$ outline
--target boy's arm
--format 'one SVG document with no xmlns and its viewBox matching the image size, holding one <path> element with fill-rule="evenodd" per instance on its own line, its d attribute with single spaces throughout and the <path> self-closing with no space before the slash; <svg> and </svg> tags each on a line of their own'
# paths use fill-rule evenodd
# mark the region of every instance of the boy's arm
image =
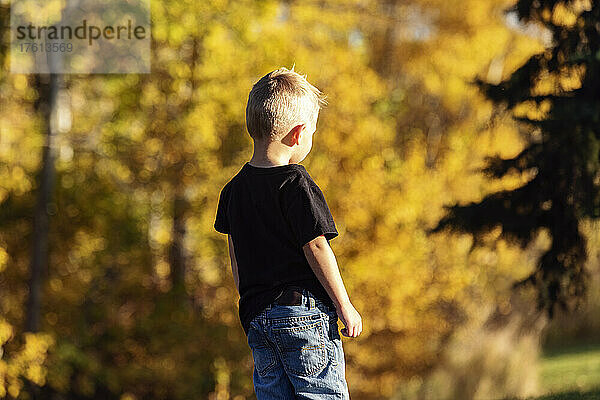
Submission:
<svg viewBox="0 0 600 400">
<path fill-rule="evenodd" d="M 357 337 L 362 331 L 362 322 L 361 317 L 350 301 L 340 274 L 335 256 L 326 238 L 322 235 L 303 245 L 303 251 L 309 264 L 317 277 L 333 301 L 338 315 L 346 327 L 341 331 L 345 336 L 352 337 Z"/>
<path fill-rule="evenodd" d="M 234 248 L 232 239 L 230 234 L 228 234 L 228 243 L 229 253 L 232 269 L 233 276 L 236 287 L 239 294 L 239 276 L 237 262 L 235 256 Z"/>
</svg>

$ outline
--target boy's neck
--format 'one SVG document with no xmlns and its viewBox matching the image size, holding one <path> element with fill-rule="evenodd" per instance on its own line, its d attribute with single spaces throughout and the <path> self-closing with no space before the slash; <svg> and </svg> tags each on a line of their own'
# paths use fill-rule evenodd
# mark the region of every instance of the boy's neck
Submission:
<svg viewBox="0 0 600 400">
<path fill-rule="evenodd" d="M 258 167 L 272 167 L 284 165 L 288 165 L 290 163 L 291 155 L 286 152 L 280 151 L 271 145 L 262 151 L 257 151 L 257 145 L 255 142 L 253 155 L 249 162 L 250 165 Z"/>
</svg>

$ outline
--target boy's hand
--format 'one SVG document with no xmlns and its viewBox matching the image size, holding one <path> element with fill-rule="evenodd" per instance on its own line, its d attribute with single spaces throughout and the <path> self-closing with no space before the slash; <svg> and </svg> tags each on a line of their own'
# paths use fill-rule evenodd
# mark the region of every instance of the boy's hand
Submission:
<svg viewBox="0 0 600 400">
<path fill-rule="evenodd" d="M 348 303 L 346 306 L 336 307 L 336 309 L 338 316 L 342 321 L 345 327 L 340 331 L 344 336 L 349 337 L 358 337 L 362 331 L 362 320 L 360 315 L 351 303 Z"/>
</svg>

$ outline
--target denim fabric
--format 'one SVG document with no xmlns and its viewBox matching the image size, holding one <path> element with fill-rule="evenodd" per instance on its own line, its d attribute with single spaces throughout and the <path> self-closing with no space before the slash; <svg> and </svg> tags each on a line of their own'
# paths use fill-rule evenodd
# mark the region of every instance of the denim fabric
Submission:
<svg viewBox="0 0 600 400">
<path fill-rule="evenodd" d="M 335 310 L 318 299 L 307 289 L 302 289 L 302 305 L 278 305 L 272 302 L 252 320 L 247 338 L 248 344 L 252 351 L 254 363 L 253 382 L 258 400 L 288 399 L 337 399 L 350 400 L 345 375 L 345 359 L 337 322 L 338 318 Z"/>
</svg>

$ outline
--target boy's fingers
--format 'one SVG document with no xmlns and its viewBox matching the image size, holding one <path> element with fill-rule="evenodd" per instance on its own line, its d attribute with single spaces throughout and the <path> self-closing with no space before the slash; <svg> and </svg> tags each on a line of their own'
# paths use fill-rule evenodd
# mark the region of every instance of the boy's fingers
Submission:
<svg viewBox="0 0 600 400">
<path fill-rule="evenodd" d="M 349 328 L 347 327 L 342 328 L 340 331 L 344 336 L 349 337 L 358 337 L 362 332 L 362 321 L 357 325 L 353 326 Z"/>
</svg>

